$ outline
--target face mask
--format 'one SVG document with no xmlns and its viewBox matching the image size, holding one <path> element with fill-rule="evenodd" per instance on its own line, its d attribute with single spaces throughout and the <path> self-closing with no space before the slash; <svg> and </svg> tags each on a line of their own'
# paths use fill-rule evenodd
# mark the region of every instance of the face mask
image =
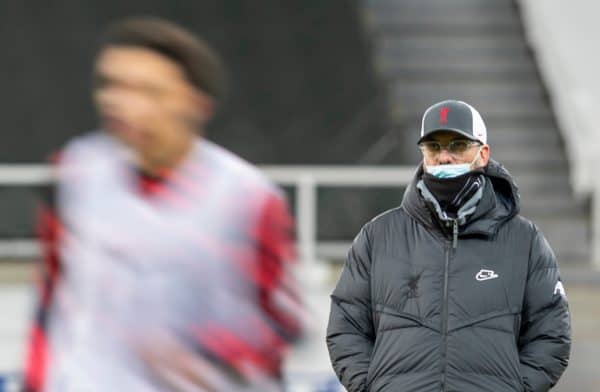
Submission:
<svg viewBox="0 0 600 392">
<path fill-rule="evenodd" d="M 452 178 L 463 175 L 467 173 L 472 170 L 472 167 L 479 156 L 480 148 L 471 163 L 457 164 L 449 164 L 439 165 L 425 166 L 426 172 L 433 176 L 437 178 Z"/>
</svg>

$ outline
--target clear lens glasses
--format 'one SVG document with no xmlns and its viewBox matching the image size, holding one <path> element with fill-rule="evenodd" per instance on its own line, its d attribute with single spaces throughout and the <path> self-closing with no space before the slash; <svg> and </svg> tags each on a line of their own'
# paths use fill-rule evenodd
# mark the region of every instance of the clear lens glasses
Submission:
<svg viewBox="0 0 600 392">
<path fill-rule="evenodd" d="M 440 153 L 442 149 L 446 149 L 450 154 L 459 156 L 466 152 L 471 146 L 476 145 L 480 145 L 480 143 L 474 141 L 462 139 L 458 139 L 456 140 L 451 140 L 448 144 L 444 145 L 437 141 L 426 141 L 419 143 L 419 147 L 426 153 L 430 155 L 436 155 Z"/>
</svg>

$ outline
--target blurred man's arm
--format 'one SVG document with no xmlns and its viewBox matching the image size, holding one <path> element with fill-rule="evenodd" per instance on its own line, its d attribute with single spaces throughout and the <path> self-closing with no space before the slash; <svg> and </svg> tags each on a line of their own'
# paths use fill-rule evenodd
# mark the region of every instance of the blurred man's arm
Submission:
<svg viewBox="0 0 600 392">
<path fill-rule="evenodd" d="M 534 238 L 531 254 L 530 266 L 525 294 L 519 342 L 519 351 L 522 377 L 527 391 L 537 392 L 548 391 L 558 380 L 568 365 L 571 341 L 570 334 L 570 318 L 567 300 L 560 278 L 557 264 L 553 253 L 548 244 L 540 232 Z"/>
<path fill-rule="evenodd" d="M 285 342 L 291 343 L 300 336 L 303 324 L 302 320 L 303 308 L 297 283 L 293 275 L 293 265 L 296 261 L 296 256 L 293 237 L 294 227 L 293 219 L 289 212 L 286 201 L 281 195 L 271 195 L 264 205 L 260 222 L 257 233 L 259 267 L 262 278 L 258 281 L 260 304 L 263 310 L 270 319 L 272 327 Z"/>
<path fill-rule="evenodd" d="M 356 238 L 350 251 L 338 283 L 331 297 L 331 309 L 327 331 L 327 344 L 332 364 L 339 379 L 349 392 L 361 392 L 367 390 L 367 374 L 374 341 L 374 332 L 371 308 L 370 285 L 370 246 L 366 231 L 364 228 Z"/>
<path fill-rule="evenodd" d="M 49 358 L 47 337 L 49 313 L 61 268 L 58 250 L 58 245 L 62 232 L 62 227 L 54 206 L 54 190 L 50 189 L 46 194 L 38 209 L 36 230 L 38 235 L 42 251 L 42 259 L 38 266 L 36 273 L 36 285 L 37 301 L 26 354 L 26 361 L 24 369 L 24 392 L 37 392 L 43 390 Z"/>
<path fill-rule="evenodd" d="M 203 345 L 223 362 L 229 364 L 233 370 L 251 382 L 257 377 L 270 377 L 276 380 L 281 379 L 281 366 L 290 345 L 299 338 L 302 333 L 305 319 L 303 306 L 298 286 L 293 274 L 293 269 L 296 259 L 293 236 L 294 223 L 288 209 L 286 200 L 278 191 L 265 195 L 259 206 L 256 224 L 251 228 L 255 254 L 252 271 L 245 276 L 255 288 L 257 295 L 257 317 L 253 320 L 244 320 L 254 331 L 254 338 L 249 342 L 228 333 L 227 329 L 217 330 L 204 334 Z M 206 336 L 212 336 L 209 342 Z"/>
</svg>

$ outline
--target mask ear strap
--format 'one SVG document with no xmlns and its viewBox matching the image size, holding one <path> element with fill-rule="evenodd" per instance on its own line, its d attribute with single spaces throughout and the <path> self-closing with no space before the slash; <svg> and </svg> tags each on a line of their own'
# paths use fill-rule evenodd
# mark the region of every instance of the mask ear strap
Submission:
<svg viewBox="0 0 600 392">
<path fill-rule="evenodd" d="M 475 162 L 481 157 L 479 155 L 482 149 L 483 145 L 481 145 L 476 154 L 474 158 L 470 164 L 471 168 L 474 169 Z"/>
</svg>

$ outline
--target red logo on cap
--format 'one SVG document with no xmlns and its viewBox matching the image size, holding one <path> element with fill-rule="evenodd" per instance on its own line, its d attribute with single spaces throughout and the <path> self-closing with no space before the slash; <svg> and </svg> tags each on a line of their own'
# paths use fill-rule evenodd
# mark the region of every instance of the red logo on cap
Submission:
<svg viewBox="0 0 600 392">
<path fill-rule="evenodd" d="M 448 119 L 447 118 L 449 110 L 449 108 L 447 107 L 443 107 L 440 111 L 440 124 L 447 124 Z"/>
</svg>

